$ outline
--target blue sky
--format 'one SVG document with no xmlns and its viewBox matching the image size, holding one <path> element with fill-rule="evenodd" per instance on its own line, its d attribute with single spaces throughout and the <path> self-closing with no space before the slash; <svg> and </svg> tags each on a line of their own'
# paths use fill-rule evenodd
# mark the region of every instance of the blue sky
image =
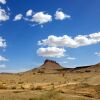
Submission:
<svg viewBox="0 0 100 100">
<path fill-rule="evenodd" d="M 0 0 L 0 54 L 0 70 L 3 71 L 22 71 L 36 67 L 42 64 L 45 59 L 50 59 L 55 60 L 65 67 L 71 67 L 85 65 L 94 64 L 100 62 L 100 0 L 62 0 L 64 1 L 59 0 L 55 0 L 52 2 L 49 0 L 44 0 L 40 2 L 40 0 Z"/>
</svg>

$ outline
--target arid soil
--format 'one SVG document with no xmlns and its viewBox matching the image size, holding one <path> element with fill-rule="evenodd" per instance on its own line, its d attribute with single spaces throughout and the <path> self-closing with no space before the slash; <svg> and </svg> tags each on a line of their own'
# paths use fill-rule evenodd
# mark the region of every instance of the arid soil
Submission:
<svg viewBox="0 0 100 100">
<path fill-rule="evenodd" d="M 86 66 L 82 68 L 78 67 L 78 68 L 71 69 L 66 68 L 66 69 L 61 66 L 57 63 L 53 61 L 46 60 L 43 65 L 42 65 L 38 68 L 33 69 L 26 72 L 11 74 L 13 73 L 1 73 L 0 76 L 0 100 L 100 100 L 100 71 L 99 73 L 100 68 L 100 64 L 98 64 L 90 66 Z"/>
</svg>

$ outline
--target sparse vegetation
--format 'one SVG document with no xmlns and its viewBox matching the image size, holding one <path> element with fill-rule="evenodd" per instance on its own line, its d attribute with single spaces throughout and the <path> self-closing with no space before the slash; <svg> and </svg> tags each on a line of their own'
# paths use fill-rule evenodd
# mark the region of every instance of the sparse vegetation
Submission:
<svg viewBox="0 0 100 100">
<path fill-rule="evenodd" d="M 100 99 L 100 85 L 99 87 L 100 81 L 100 73 L 96 71 L 96 72 L 93 71 L 89 72 L 90 69 L 84 69 L 84 70 L 79 68 L 74 70 L 68 69 L 61 70 L 59 71 L 54 69 L 50 70 L 47 68 L 44 67 L 37 69 L 25 72 L 26 73 L 10 74 L 0 74 L 0 100 L 89 100 L 94 99 L 92 100 Z M 58 67 L 60 65 L 57 65 L 57 69 Z M 70 70 L 69 72 L 67 71 Z"/>
<path fill-rule="evenodd" d="M 25 83 L 21 81 L 19 82 L 18 83 L 18 84 L 22 84 Z"/>
<path fill-rule="evenodd" d="M 35 87 L 35 90 L 42 90 L 43 89 L 42 86 L 39 86 Z"/>
<path fill-rule="evenodd" d="M 96 85 L 95 88 L 96 94 L 99 99 L 100 99 L 100 85 Z"/>
<path fill-rule="evenodd" d="M 12 86 L 11 89 L 16 89 L 16 86 Z"/>
<path fill-rule="evenodd" d="M 88 83 L 81 83 L 78 85 L 82 88 L 86 88 L 90 86 Z"/>
<path fill-rule="evenodd" d="M 1 84 L 0 85 L 0 89 L 7 89 L 7 87 L 5 85 Z"/>
<path fill-rule="evenodd" d="M 59 93 L 54 91 L 48 91 L 47 93 L 43 94 L 38 97 L 34 97 L 33 99 L 31 98 L 30 100 L 67 100 L 63 97 L 65 96 L 63 96 Z"/>
<path fill-rule="evenodd" d="M 92 72 L 89 70 L 85 70 L 85 72 Z"/>
<path fill-rule="evenodd" d="M 39 74 L 45 73 L 43 70 L 38 70 L 37 74 L 38 73 L 41 73 Z"/>
</svg>

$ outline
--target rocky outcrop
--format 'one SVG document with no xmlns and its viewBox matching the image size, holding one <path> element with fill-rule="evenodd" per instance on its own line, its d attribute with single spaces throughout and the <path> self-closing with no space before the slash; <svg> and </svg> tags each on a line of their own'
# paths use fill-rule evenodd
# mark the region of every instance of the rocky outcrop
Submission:
<svg viewBox="0 0 100 100">
<path fill-rule="evenodd" d="M 55 69 L 59 69 L 63 68 L 60 64 L 55 61 L 51 60 L 48 60 L 48 59 L 44 61 L 44 64 L 39 68 L 46 69 L 53 69 L 51 70 Z"/>
</svg>

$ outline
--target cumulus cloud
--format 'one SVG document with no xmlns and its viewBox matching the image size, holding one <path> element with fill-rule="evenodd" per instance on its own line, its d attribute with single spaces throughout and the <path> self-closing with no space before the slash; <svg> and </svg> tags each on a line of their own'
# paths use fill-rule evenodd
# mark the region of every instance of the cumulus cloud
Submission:
<svg viewBox="0 0 100 100">
<path fill-rule="evenodd" d="M 32 10 L 31 8 L 30 11 L 29 9 L 26 13 L 26 16 L 32 16 L 33 11 Z"/>
<path fill-rule="evenodd" d="M 99 57 L 100 57 L 100 52 L 95 52 L 95 55 Z"/>
<path fill-rule="evenodd" d="M 43 27 L 43 24 L 53 21 L 51 20 L 53 19 L 51 14 L 46 13 L 42 11 L 34 13 L 34 15 L 32 9 L 30 9 L 26 12 L 26 16 L 22 18 L 25 19 L 23 20 L 30 22 L 34 24 L 31 26 L 42 25 Z M 67 14 L 66 14 L 62 11 L 60 10 L 62 9 L 58 9 L 55 14 L 55 19 L 58 20 L 62 20 L 71 18 L 71 16 Z"/>
<path fill-rule="evenodd" d="M 0 55 L 0 61 L 8 61 L 8 59 Z"/>
<path fill-rule="evenodd" d="M 59 37 L 52 35 L 50 35 L 50 37 L 49 35 L 47 39 L 42 39 L 44 40 L 38 41 L 39 46 L 40 45 L 44 45 L 45 47 L 45 45 L 52 46 L 65 46 L 72 47 L 76 46 L 76 42 L 70 37 L 66 35 L 62 36 L 63 37 Z"/>
<path fill-rule="evenodd" d="M 55 14 L 55 19 L 58 20 L 62 20 L 71 18 L 71 16 L 66 14 L 62 11 L 58 9 Z"/>
<path fill-rule="evenodd" d="M 54 57 L 59 58 L 64 56 L 64 53 L 66 50 L 62 48 L 52 47 L 48 47 L 46 48 L 40 48 L 37 50 L 37 54 L 40 56 L 47 57 Z"/>
<path fill-rule="evenodd" d="M 57 46 L 55 47 L 59 46 L 73 48 L 77 48 L 78 47 L 90 45 L 95 44 L 100 42 L 100 32 L 96 33 L 95 33 L 87 35 L 79 35 L 73 38 L 67 35 L 56 37 L 58 36 L 51 35 L 47 37 L 49 38 L 45 39 L 44 39 L 40 41 L 38 41 L 38 45 L 40 45 L 47 46 L 45 45 L 50 46 Z"/>
<path fill-rule="evenodd" d="M 89 37 L 97 40 L 98 41 L 100 41 L 100 32 L 96 33 L 94 33 L 89 35 Z"/>
<path fill-rule="evenodd" d="M 1 37 L 0 38 L 0 48 L 4 48 L 8 45 L 6 45 L 6 40 Z"/>
<path fill-rule="evenodd" d="M 21 14 L 17 14 L 19 15 L 16 15 L 13 21 L 18 21 L 22 19 L 23 17 L 23 15 Z"/>
<path fill-rule="evenodd" d="M 0 0 L 0 3 L 5 4 L 6 4 L 6 0 Z"/>
<path fill-rule="evenodd" d="M 52 21 L 52 16 L 47 13 L 42 12 L 38 12 L 33 15 L 31 20 L 29 21 L 34 22 L 40 24 L 48 23 L 48 22 Z"/>
<path fill-rule="evenodd" d="M 0 8 L 0 22 L 9 20 L 9 15 L 5 10 L 5 9 Z"/>
</svg>

